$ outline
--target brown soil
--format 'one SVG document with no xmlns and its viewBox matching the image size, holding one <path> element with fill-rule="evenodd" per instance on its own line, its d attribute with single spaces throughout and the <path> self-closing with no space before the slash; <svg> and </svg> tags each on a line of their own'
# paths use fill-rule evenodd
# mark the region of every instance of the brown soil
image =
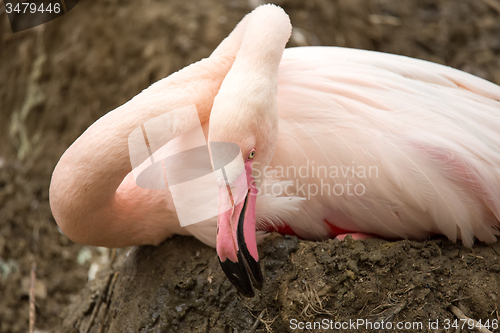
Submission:
<svg viewBox="0 0 500 333">
<path fill-rule="evenodd" d="M 429 322 L 439 320 L 439 327 L 444 328 L 448 319 L 452 324 L 456 317 L 447 309 L 453 304 L 460 307 L 465 313 L 483 321 L 496 319 L 500 284 L 500 242 L 491 247 L 478 245 L 472 251 L 441 239 L 424 242 L 401 241 L 389 242 L 383 240 L 306 242 L 292 237 L 275 234 L 260 247 L 265 278 L 264 289 L 251 299 L 241 298 L 222 272 L 214 250 L 191 238 L 176 237 L 157 247 L 145 247 L 133 249 L 126 259 L 109 270 L 103 271 L 101 277 L 87 286 L 77 299 L 65 312 L 64 331 L 76 327 L 82 331 L 91 326 L 90 332 L 159 332 L 249 332 L 255 326 L 255 332 L 289 332 L 294 325 L 293 319 L 305 322 L 320 322 L 325 319 L 340 323 L 361 319 L 373 322 L 422 324 L 422 333 L 429 327 Z M 365 332 L 365 326 L 350 331 Z M 313 332 L 329 331 L 317 329 Z"/>
<path fill-rule="evenodd" d="M 3 7 L 0 20 L 0 332 L 26 332 L 28 327 L 28 294 L 31 263 L 37 262 L 37 328 L 43 331 L 85 331 L 93 319 L 89 332 L 244 332 L 290 332 L 290 319 L 306 321 L 359 319 L 422 322 L 425 330 L 429 321 L 439 319 L 441 331 L 445 319 L 455 319 L 448 306 L 453 304 L 476 320 L 497 319 L 500 293 L 500 243 L 493 246 L 476 245 L 471 251 L 442 239 L 423 242 L 387 242 L 380 240 L 312 243 L 275 235 L 260 247 L 266 283 L 262 292 L 252 299 L 241 299 L 222 274 L 213 250 L 190 238 L 175 237 L 159 246 L 133 249 L 129 256 L 119 255 L 113 267 L 103 269 L 95 280 L 85 285 L 90 264 L 108 258 L 98 249 L 74 244 L 59 232 L 50 212 L 48 193 L 51 172 L 61 154 L 97 118 L 128 100 L 155 81 L 209 54 L 257 0 L 198 1 L 126 1 L 104 0 L 99 2 L 81 1 L 69 14 L 36 28 L 12 34 Z M 289 13 L 297 32 L 289 45 L 339 45 L 401 54 L 450 65 L 500 84 L 500 13 L 497 0 L 338 0 L 288 1 L 277 2 Z M 91 259 L 80 264 L 76 259 L 90 253 Z"/>
</svg>

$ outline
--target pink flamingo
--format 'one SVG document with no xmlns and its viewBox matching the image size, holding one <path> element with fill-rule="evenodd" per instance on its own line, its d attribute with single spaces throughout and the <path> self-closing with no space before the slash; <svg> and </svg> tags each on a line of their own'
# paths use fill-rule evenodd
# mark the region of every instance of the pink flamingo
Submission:
<svg viewBox="0 0 500 333">
<path fill-rule="evenodd" d="M 321 240 L 351 233 L 360 239 L 369 235 L 392 239 L 423 239 L 435 234 L 443 234 L 454 242 L 461 239 L 465 246 L 471 247 L 475 238 L 488 243 L 495 242 L 500 219 L 500 87 L 469 74 L 444 66 L 400 56 L 336 47 L 305 47 L 283 50 L 291 33 L 290 19 L 282 9 L 273 5 L 258 7 L 246 17 L 210 56 L 154 84 L 127 103 L 99 119 L 69 147 L 54 170 L 50 190 L 50 201 L 53 214 L 62 231 L 75 242 L 112 247 L 159 243 L 174 234 L 191 235 L 216 248 L 222 267 L 233 284 L 246 296 L 252 296 L 262 282 L 255 234 L 273 230 L 307 239 Z M 245 159 L 245 171 L 227 170 L 228 186 L 233 193 L 243 193 L 245 199 L 214 219 L 181 228 L 169 192 L 143 189 L 137 186 L 131 171 L 127 139 L 132 130 L 153 117 L 194 104 L 209 142 L 230 142 L 239 145 Z M 182 130 L 182 119 L 168 130 L 174 134 Z M 247 184 L 237 183 L 242 176 L 247 176 Z"/>
</svg>

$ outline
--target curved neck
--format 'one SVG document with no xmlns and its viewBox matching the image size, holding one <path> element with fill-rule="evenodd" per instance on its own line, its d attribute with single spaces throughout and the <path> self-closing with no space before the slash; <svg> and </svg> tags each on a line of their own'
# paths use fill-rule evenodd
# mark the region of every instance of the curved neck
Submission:
<svg viewBox="0 0 500 333">
<path fill-rule="evenodd" d="M 224 79 L 214 103 L 210 118 L 209 141 L 232 142 L 240 146 L 244 155 L 254 147 L 259 161 L 267 165 L 271 160 L 273 155 L 278 133 L 278 109 L 277 104 L 278 74 L 279 64 L 286 44 L 290 36 L 292 27 L 288 15 L 279 7 L 272 5 L 265 5 L 255 9 L 246 29 L 241 46 L 231 69 Z"/>
<path fill-rule="evenodd" d="M 156 235 L 154 239 L 149 239 L 150 235 L 141 235 L 141 230 L 146 230 L 153 223 L 151 219 L 163 219 L 163 224 L 173 208 L 163 194 L 155 193 L 142 200 L 132 195 L 145 194 L 133 184 L 129 184 L 129 197 L 125 198 L 117 194 L 117 190 L 131 170 L 131 166 L 128 148 L 128 137 L 133 130 L 150 119 L 165 113 L 190 105 L 196 105 L 201 123 L 208 121 L 214 99 L 226 74 L 230 69 L 241 43 L 247 20 L 246 17 L 219 46 L 210 57 L 192 65 L 156 83 L 125 104 L 110 112 L 98 120 L 83 133 L 64 153 L 53 172 L 50 188 L 50 203 L 53 214 L 58 224 L 66 235 L 77 242 L 114 247 L 159 242 L 177 230 L 178 222 L 174 219 L 176 226 L 170 225 L 161 226 L 163 234 Z M 173 137 L 176 130 L 182 130 L 182 119 L 178 128 L 173 128 Z M 137 208 L 133 216 L 129 215 L 134 204 Z"/>
<path fill-rule="evenodd" d="M 252 18 L 248 23 L 242 42 L 235 61 L 234 66 L 240 70 L 244 68 L 246 72 L 253 75 L 277 78 L 278 69 L 284 49 L 290 37 L 292 29 L 289 17 L 281 8 L 274 5 L 265 5 L 254 10 Z"/>
</svg>

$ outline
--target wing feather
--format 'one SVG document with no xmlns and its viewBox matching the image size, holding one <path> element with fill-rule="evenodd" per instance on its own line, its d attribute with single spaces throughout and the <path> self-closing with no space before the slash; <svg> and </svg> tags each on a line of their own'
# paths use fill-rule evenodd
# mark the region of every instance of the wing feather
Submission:
<svg viewBox="0 0 500 333">
<path fill-rule="evenodd" d="M 313 161 L 318 166 L 377 169 L 377 176 L 365 177 L 350 174 L 335 178 L 281 179 L 295 180 L 300 184 L 328 184 L 332 186 L 349 182 L 367 189 L 363 195 L 320 195 L 295 203 L 302 208 L 286 221 L 291 227 L 309 237 L 322 232 L 321 222 L 334 210 L 349 218 L 333 222 L 344 229 L 374 233 L 387 237 L 423 238 L 434 233 L 442 233 L 455 242 L 460 237 L 466 246 L 471 246 L 475 236 L 484 241 L 493 242 L 498 234 L 500 209 L 500 87 L 469 74 L 444 66 L 410 58 L 367 51 L 329 47 L 286 49 L 280 67 L 278 101 L 280 116 L 280 131 L 279 140 L 272 166 L 301 166 Z M 311 220 L 318 225 L 316 232 L 304 231 L 303 220 Z M 305 196 L 296 189 L 295 197 Z"/>
</svg>

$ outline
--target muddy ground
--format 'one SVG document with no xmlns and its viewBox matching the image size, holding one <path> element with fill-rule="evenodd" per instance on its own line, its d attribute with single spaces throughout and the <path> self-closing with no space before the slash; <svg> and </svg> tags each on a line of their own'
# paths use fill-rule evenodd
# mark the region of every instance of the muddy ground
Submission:
<svg viewBox="0 0 500 333">
<path fill-rule="evenodd" d="M 74 244 L 58 231 L 48 205 L 48 188 L 52 170 L 64 150 L 97 118 L 125 102 L 155 81 L 209 54 L 258 0 L 154 1 L 103 1 L 82 1 L 66 15 L 36 28 L 13 34 L 1 4 L 0 15 L 0 332 L 27 332 L 29 312 L 28 291 L 32 262 L 37 264 L 36 305 L 38 332 L 85 332 L 290 332 L 290 320 L 308 321 L 331 320 L 339 322 L 358 319 L 412 322 L 422 322 L 424 332 L 431 321 L 439 320 L 439 327 L 443 332 L 446 319 L 455 320 L 449 306 L 454 305 L 469 317 L 484 321 L 497 319 L 500 293 L 500 243 L 490 247 L 479 244 L 470 251 L 440 238 L 423 242 L 387 242 L 380 240 L 312 243 L 275 235 L 260 247 L 266 284 L 255 299 L 241 299 L 222 274 L 213 250 L 190 238 L 175 237 L 159 246 L 128 249 L 113 256 L 110 251 Z M 290 15 L 296 31 L 289 45 L 335 45 L 383 51 L 425 59 L 459 68 L 500 84 L 500 2 L 496 0 L 335 0 L 287 1 L 277 1 Z M 87 284 L 88 271 L 101 267 L 96 279 Z"/>
</svg>

